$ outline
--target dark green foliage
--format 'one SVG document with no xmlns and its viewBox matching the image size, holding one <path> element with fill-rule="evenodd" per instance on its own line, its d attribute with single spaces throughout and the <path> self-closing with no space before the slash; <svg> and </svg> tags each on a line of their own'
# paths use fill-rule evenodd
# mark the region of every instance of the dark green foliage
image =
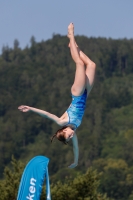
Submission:
<svg viewBox="0 0 133 200">
<path fill-rule="evenodd" d="M 106 159 L 108 160 L 103 159 L 99 159 L 95 161 L 94 160 L 93 166 L 98 170 L 101 175 L 101 181 L 100 188 L 100 192 L 105 193 L 105 192 L 111 197 L 115 199 L 119 199 L 123 200 L 128 199 L 129 195 L 132 193 L 133 189 L 133 175 L 131 166 L 130 169 L 127 164 L 124 160 L 120 159 Z"/>
<path fill-rule="evenodd" d="M 7 46 L 3 48 L 0 58 L 0 164 L 0 173 L 1 179 L 5 166 L 9 165 L 12 153 L 17 159 L 21 159 L 26 162 L 33 157 L 40 154 L 50 158 L 49 171 L 54 183 L 59 179 L 63 181 L 64 175 L 62 172 L 66 170 L 67 166 L 73 162 L 73 157 L 71 143 L 66 146 L 56 141 L 50 144 L 50 138 L 59 127 L 47 119 L 44 119 L 32 113 L 21 113 L 16 109 L 19 105 L 24 104 L 46 110 L 59 116 L 63 114 L 71 102 L 70 88 L 73 83 L 75 69 L 75 65 L 71 58 L 69 51 L 67 47 L 68 42 L 67 38 L 58 34 L 53 36 L 53 38 L 44 42 L 37 43 L 33 35 L 31 38 L 31 46 L 21 50 L 17 40 L 14 41 L 14 49 L 11 49 Z M 94 160 L 102 159 L 106 163 L 108 159 L 123 160 L 130 170 L 133 164 L 133 143 L 132 139 L 133 135 L 133 125 L 132 121 L 133 113 L 133 108 L 132 104 L 133 100 L 133 40 L 115 40 L 103 38 L 88 38 L 84 36 L 77 36 L 76 40 L 81 48 L 97 65 L 97 69 L 95 83 L 87 102 L 87 108 L 84 116 L 82 125 L 78 129 L 77 134 L 79 139 L 80 155 L 79 164 L 75 171 L 85 172 L 92 164 Z M 123 191 L 126 183 L 127 185 L 125 172 L 121 170 L 123 185 L 118 184 L 114 184 L 114 188 L 110 191 L 110 187 L 105 187 L 106 180 L 111 183 L 110 171 L 106 171 L 105 176 L 102 180 L 101 185 L 102 191 L 120 200 L 128 197 L 132 198 L 132 190 Z M 130 171 L 131 177 L 133 174 L 132 169 Z M 70 175 L 74 178 L 74 173 Z"/>
<path fill-rule="evenodd" d="M 51 187 L 51 192 L 52 200 L 57 200 L 55 199 L 64 200 L 109 200 L 106 196 L 106 195 L 99 194 L 97 190 L 99 185 L 99 177 L 96 171 L 90 169 L 84 174 L 80 175 L 76 175 L 76 179 L 75 177 L 73 181 L 71 178 L 66 178 L 63 184 L 59 181 L 55 184 L 51 184 L 50 189 Z M 16 200 L 18 192 L 19 185 L 24 168 L 24 164 L 18 161 L 12 157 L 11 165 L 11 169 L 7 167 L 4 170 L 4 180 L 0 180 L 0 199 L 3 200 Z M 41 199 L 46 199 L 46 195 L 45 180 L 44 182 L 44 186 L 42 192 Z"/>
<path fill-rule="evenodd" d="M 106 196 L 106 195 L 99 194 L 97 190 L 99 185 L 99 178 L 97 173 L 91 169 L 89 169 L 85 174 L 79 175 L 73 180 L 65 179 L 65 184 L 64 182 L 63 186 L 61 182 L 58 182 L 54 185 L 52 185 L 52 189 L 51 191 L 52 195 L 52 199 L 55 200 L 57 199 L 62 200 L 62 199 L 65 200 L 69 199 L 70 200 L 100 200 L 108 199 Z"/>
<path fill-rule="evenodd" d="M 0 199 L 3 200 L 15 200 L 17 196 L 19 184 L 21 179 L 22 173 L 24 169 L 24 164 L 22 162 L 18 161 L 12 157 L 11 166 L 12 169 L 8 168 L 10 167 L 5 167 L 4 172 L 4 179 L 0 181 Z"/>
</svg>

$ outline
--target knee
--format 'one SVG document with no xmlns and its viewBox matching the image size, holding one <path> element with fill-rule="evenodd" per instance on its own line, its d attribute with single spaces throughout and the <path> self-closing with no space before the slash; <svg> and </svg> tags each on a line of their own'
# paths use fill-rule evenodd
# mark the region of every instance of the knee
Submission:
<svg viewBox="0 0 133 200">
<path fill-rule="evenodd" d="M 92 62 L 94 61 L 89 61 L 87 64 L 87 68 L 97 69 L 96 68 L 96 63 Z"/>
<path fill-rule="evenodd" d="M 96 68 L 96 63 L 94 63 L 93 60 L 91 64 L 93 68 Z"/>
</svg>

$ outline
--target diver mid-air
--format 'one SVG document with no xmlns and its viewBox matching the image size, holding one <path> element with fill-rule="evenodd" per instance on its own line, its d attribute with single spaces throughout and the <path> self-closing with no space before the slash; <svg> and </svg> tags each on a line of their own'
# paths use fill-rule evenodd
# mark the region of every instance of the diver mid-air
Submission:
<svg viewBox="0 0 133 200">
<path fill-rule="evenodd" d="M 82 117 L 83 117 L 86 105 L 86 101 L 89 94 L 93 86 L 95 74 L 96 66 L 96 64 L 92 61 L 81 51 L 76 43 L 74 35 L 74 27 L 73 23 L 70 23 L 68 27 L 68 35 L 67 35 L 70 41 L 68 47 L 69 45 L 71 55 L 76 65 L 76 69 L 74 82 L 71 88 L 72 97 L 72 101 L 70 105 L 66 111 L 61 117 L 57 117 L 57 116 L 46 111 L 24 105 L 19 106 L 18 109 L 23 112 L 26 112 L 31 111 L 36 113 L 42 116 L 43 117 L 48 118 L 56 123 L 60 126 L 63 127 L 57 131 L 53 136 L 51 140 L 52 140 L 56 137 L 59 140 L 66 144 L 67 144 L 70 139 L 72 139 L 74 156 L 74 160 L 73 164 L 70 165 L 69 168 L 73 168 L 77 166 L 78 164 L 79 151 L 78 146 L 78 142 L 76 132 L 76 130 L 80 125 L 82 121 Z"/>
</svg>

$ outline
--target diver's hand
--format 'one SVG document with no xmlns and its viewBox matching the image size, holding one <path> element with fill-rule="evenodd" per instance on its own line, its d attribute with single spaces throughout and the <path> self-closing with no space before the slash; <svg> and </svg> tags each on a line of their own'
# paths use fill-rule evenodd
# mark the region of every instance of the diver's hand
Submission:
<svg viewBox="0 0 133 200">
<path fill-rule="evenodd" d="M 17 108 L 22 112 L 26 112 L 30 111 L 30 107 L 25 105 L 22 105 Z"/>
<path fill-rule="evenodd" d="M 74 168 L 79 164 L 77 163 L 73 163 L 69 166 L 67 167 L 71 169 Z"/>
</svg>

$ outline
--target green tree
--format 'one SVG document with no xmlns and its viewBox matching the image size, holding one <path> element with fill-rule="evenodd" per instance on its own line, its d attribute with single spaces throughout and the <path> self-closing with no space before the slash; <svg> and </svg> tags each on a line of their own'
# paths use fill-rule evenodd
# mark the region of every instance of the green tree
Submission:
<svg viewBox="0 0 133 200">
<path fill-rule="evenodd" d="M 106 195 L 101 194 L 98 192 L 98 188 L 100 183 L 100 178 L 97 173 L 97 172 L 91 169 L 89 169 L 86 173 L 81 175 L 77 175 L 77 177 L 73 179 L 69 178 L 65 179 L 64 183 L 60 182 L 57 182 L 57 183 L 53 185 L 52 183 L 51 188 L 52 199 L 55 200 L 57 199 L 62 200 L 101 200 L 109 200 Z M 45 189 L 44 187 L 43 193 L 41 199 L 47 199 L 45 198 L 46 192 L 45 194 Z"/>
<path fill-rule="evenodd" d="M 101 193 L 107 193 L 109 197 L 116 199 L 124 200 L 128 198 L 132 192 L 133 184 L 133 174 L 125 161 L 120 159 L 116 160 L 111 158 L 106 160 L 104 159 L 100 159 L 96 161 L 94 161 L 94 165 L 98 170 L 101 175 L 100 189 Z"/>
<path fill-rule="evenodd" d="M 12 169 L 8 168 L 10 167 L 5 167 L 4 172 L 4 179 L 0 181 L 0 199 L 3 200 L 15 200 L 17 196 L 19 184 L 21 179 L 22 173 L 24 168 L 24 164 L 22 162 L 18 161 L 12 156 L 11 167 Z"/>
</svg>

